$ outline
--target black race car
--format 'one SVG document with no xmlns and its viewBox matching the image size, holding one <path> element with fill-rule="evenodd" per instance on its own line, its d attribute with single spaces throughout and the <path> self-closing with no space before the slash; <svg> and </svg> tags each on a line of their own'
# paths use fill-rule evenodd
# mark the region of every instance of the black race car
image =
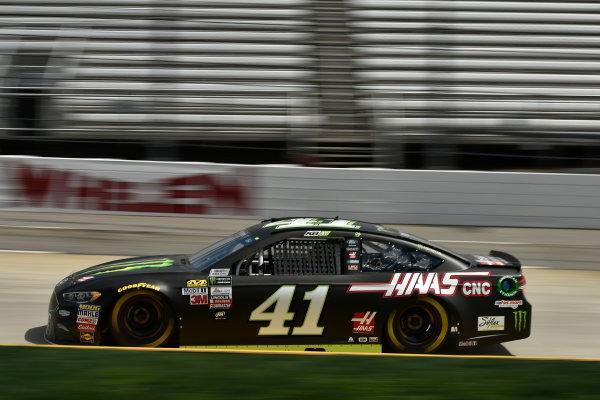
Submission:
<svg viewBox="0 0 600 400">
<path fill-rule="evenodd" d="M 116 344 L 126 346 L 278 345 L 302 344 L 311 347 L 330 344 L 381 344 L 384 351 L 415 352 L 434 352 L 446 344 L 457 346 L 476 346 L 526 338 L 530 335 L 531 307 L 523 293 L 525 282 L 519 261 L 511 255 L 496 250 L 485 256 L 461 255 L 420 238 L 380 225 L 349 220 L 317 218 L 270 219 L 232 235 L 194 254 L 131 258 L 102 264 L 74 273 L 57 284 L 51 298 L 46 339 L 52 343 Z"/>
</svg>

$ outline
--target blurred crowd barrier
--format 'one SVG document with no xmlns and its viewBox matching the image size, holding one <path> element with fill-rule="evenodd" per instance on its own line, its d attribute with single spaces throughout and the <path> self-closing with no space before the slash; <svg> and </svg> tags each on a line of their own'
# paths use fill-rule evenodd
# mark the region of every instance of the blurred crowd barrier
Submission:
<svg viewBox="0 0 600 400">
<path fill-rule="evenodd" d="M 394 224 L 497 226 L 600 229 L 600 175 L 400 170 L 390 169 L 328 168 L 264 165 L 254 166 L 226 164 L 105 160 L 97 159 L 66 159 L 0 156 L 0 208 L 7 210 L 69 211 L 86 212 L 175 214 L 258 218 L 312 216 L 347 218 Z"/>
<path fill-rule="evenodd" d="M 76 156 L 83 151 L 112 157 L 254 163 L 291 162 L 325 166 L 366 166 L 425 169 L 521 169 L 600 168 L 600 73 L 600 9 L 596 2 L 487 1 L 291 0 L 96 0 L 93 4 L 82 0 L 0 0 L 0 150 L 4 154 L 24 154 Z"/>
</svg>

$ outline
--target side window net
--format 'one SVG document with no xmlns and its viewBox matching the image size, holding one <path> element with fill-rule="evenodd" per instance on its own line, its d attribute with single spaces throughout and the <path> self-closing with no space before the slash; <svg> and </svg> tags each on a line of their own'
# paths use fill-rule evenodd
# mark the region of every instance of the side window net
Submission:
<svg viewBox="0 0 600 400">
<path fill-rule="evenodd" d="M 282 241 L 278 243 L 271 248 L 272 252 L 274 271 L 275 275 L 334 275 L 340 273 L 341 246 L 338 241 L 324 240 L 309 240 L 294 239 Z"/>
</svg>

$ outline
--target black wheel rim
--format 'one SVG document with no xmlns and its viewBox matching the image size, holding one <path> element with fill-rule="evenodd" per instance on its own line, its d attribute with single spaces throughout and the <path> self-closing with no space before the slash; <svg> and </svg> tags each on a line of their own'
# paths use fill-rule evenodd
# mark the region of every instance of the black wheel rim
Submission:
<svg viewBox="0 0 600 400">
<path fill-rule="evenodd" d="M 399 334 L 399 338 L 407 347 L 414 348 L 422 348 L 426 347 L 437 339 L 441 333 L 442 327 L 441 317 L 435 308 L 425 303 L 419 305 L 411 306 L 404 309 L 399 313 L 396 322 L 396 329 Z"/>
<path fill-rule="evenodd" d="M 167 326 L 166 318 L 161 304 L 154 299 L 147 297 L 131 298 L 123 307 L 121 315 L 121 325 L 128 336 L 137 341 L 151 341 L 162 334 L 165 330 Z"/>
</svg>

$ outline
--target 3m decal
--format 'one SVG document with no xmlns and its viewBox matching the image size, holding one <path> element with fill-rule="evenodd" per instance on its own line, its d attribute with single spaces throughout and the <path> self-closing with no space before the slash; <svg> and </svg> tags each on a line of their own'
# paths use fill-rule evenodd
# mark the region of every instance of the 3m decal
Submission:
<svg viewBox="0 0 600 400">
<path fill-rule="evenodd" d="M 186 287 L 182 289 L 182 295 L 190 296 L 190 305 L 205 305 L 209 304 L 208 295 L 208 287 Z"/>
<path fill-rule="evenodd" d="M 504 330 L 504 316 L 479 316 L 478 319 L 478 331 L 489 331 Z"/>
<path fill-rule="evenodd" d="M 513 312 L 514 318 L 514 325 L 515 331 L 520 332 L 524 331 L 526 329 L 527 325 L 527 311 L 515 311 Z"/>
<path fill-rule="evenodd" d="M 87 274 L 95 276 L 98 275 L 116 272 L 122 272 L 142 269 L 151 268 L 164 268 L 172 266 L 175 262 L 173 260 L 166 258 L 158 258 L 156 259 L 148 259 L 113 263 L 106 265 L 96 267 L 90 270 L 86 271 Z"/>
<path fill-rule="evenodd" d="M 268 325 L 259 328 L 258 335 L 288 335 L 290 332 L 290 327 L 283 324 L 294 319 L 294 312 L 289 311 L 292 300 L 296 287 L 295 285 L 283 285 L 250 313 L 249 321 L 269 321 Z M 312 291 L 305 292 L 303 300 L 310 302 L 309 306 L 301 326 L 294 327 L 291 332 L 292 335 L 321 335 L 325 327 L 317 325 L 320 317 L 326 298 L 329 289 L 329 285 L 319 285 Z M 266 310 L 273 308 L 272 312 Z"/>
<path fill-rule="evenodd" d="M 162 289 L 158 286 L 142 282 L 140 283 L 126 285 L 118 289 L 118 293 L 120 293 L 126 290 L 135 289 L 149 289 L 157 291 L 159 291 Z"/>
<path fill-rule="evenodd" d="M 353 323 L 353 333 L 361 333 L 374 334 L 375 322 L 375 318 L 376 312 L 372 312 L 368 311 L 363 313 L 355 313 L 351 320 Z"/>
<path fill-rule="evenodd" d="M 497 300 L 499 301 L 495 301 L 494 305 L 499 307 L 500 308 L 511 308 L 515 309 L 522 305 L 523 305 L 523 300 Z"/>
<path fill-rule="evenodd" d="M 460 278 L 485 277 L 490 275 L 491 271 L 479 271 L 475 272 L 462 272 L 444 273 L 440 278 L 440 274 L 436 273 L 394 273 L 392 277 L 388 283 L 356 283 L 349 286 L 347 293 L 356 293 L 383 292 L 383 298 L 412 296 L 413 294 L 426 295 L 431 293 L 438 296 L 451 296 L 455 295 L 457 288 L 460 283 Z M 471 296 L 475 293 L 484 293 L 487 289 L 487 284 L 484 288 L 484 281 L 480 282 L 469 281 L 469 286 L 466 292 L 462 291 L 465 296 Z M 474 283 L 478 283 L 477 284 L 473 290 Z M 481 295 L 487 296 L 485 294 L 476 294 Z"/>
<path fill-rule="evenodd" d="M 207 286 L 207 280 L 203 279 L 199 280 L 189 280 L 186 282 L 186 286 L 189 287 L 203 287 Z"/>
<path fill-rule="evenodd" d="M 517 279 L 513 276 L 503 276 L 498 282 L 498 289 L 501 294 L 506 297 L 512 297 L 518 292 L 519 288 L 519 283 Z"/>
<path fill-rule="evenodd" d="M 305 227 L 332 228 L 359 229 L 361 226 L 355 225 L 356 221 L 343 220 L 337 219 L 306 218 L 295 218 L 297 219 L 280 220 L 263 225 L 263 228 L 272 227 L 276 229 L 301 228 Z"/>
<path fill-rule="evenodd" d="M 208 298 L 208 294 L 193 294 L 191 295 L 190 296 L 190 305 L 204 305 L 209 304 Z"/>
</svg>

